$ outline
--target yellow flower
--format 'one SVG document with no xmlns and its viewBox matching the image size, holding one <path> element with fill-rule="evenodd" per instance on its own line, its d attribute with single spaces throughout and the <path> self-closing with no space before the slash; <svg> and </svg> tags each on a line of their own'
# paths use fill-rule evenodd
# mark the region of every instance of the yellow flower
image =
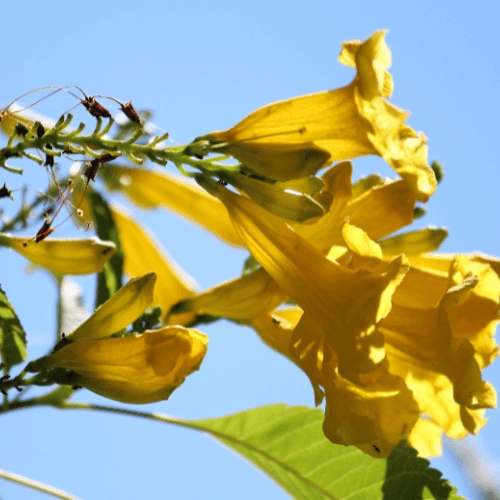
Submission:
<svg viewBox="0 0 500 500">
<path fill-rule="evenodd" d="M 254 318 L 251 323 L 265 343 L 288 357 L 307 373 L 315 387 L 318 402 L 323 394 L 319 386 L 324 388 L 326 399 L 324 430 L 327 437 L 335 443 L 347 445 L 352 444 L 375 457 L 386 457 L 403 436 L 424 456 L 440 455 L 442 432 L 453 438 L 462 438 L 468 433 L 476 433 L 485 424 L 484 409 L 497 407 L 495 389 L 481 378 L 481 372 L 498 354 L 498 347 L 492 338 L 499 320 L 500 278 L 487 262 L 497 265 L 498 259 L 481 256 L 411 255 L 411 242 L 418 240 L 417 248 L 423 246 L 421 231 L 406 237 L 397 236 L 399 242 L 405 241 L 412 266 L 392 296 L 392 310 L 376 325 L 385 345 L 386 357 L 373 372 L 360 375 L 356 384 L 341 375 L 338 369 L 338 354 L 329 341 L 324 327 L 301 311 L 279 310 L 269 315 Z M 358 229 L 344 224 L 344 234 L 352 256 L 348 266 L 369 268 L 375 264 L 373 257 L 380 252 L 358 233 Z M 434 231 L 427 231 L 428 240 L 435 239 Z"/>
<path fill-rule="evenodd" d="M 299 310 L 283 313 L 279 310 L 252 318 L 245 317 L 235 302 L 230 313 L 251 322 L 264 342 L 291 359 L 307 374 L 313 386 L 317 405 L 326 396 L 324 434 L 334 443 L 356 446 L 374 457 L 386 457 L 404 436 L 423 454 L 438 454 L 442 430 L 452 437 L 462 437 L 469 432 L 477 432 L 484 423 L 484 410 L 497 404 L 493 387 L 481 379 L 481 369 L 493 360 L 498 350 L 492 338 L 499 316 L 500 280 L 489 264 L 487 257 L 436 257 L 419 254 L 438 247 L 447 232 L 437 229 L 429 229 L 385 239 L 378 245 L 369 236 L 380 238 L 410 222 L 415 199 L 403 182 L 381 182 L 366 190 L 359 186 L 351 188 L 349 164 L 340 164 L 330 170 L 324 178 L 327 189 L 334 197 L 329 213 L 305 223 L 290 225 L 252 202 L 218 185 L 210 187 L 226 206 L 241 240 L 280 288 L 300 306 Z M 217 298 L 242 293 L 238 300 L 254 312 L 266 310 L 253 305 L 251 291 L 245 300 L 243 277 L 191 300 L 193 304 L 213 308 Z M 381 222 L 382 229 L 375 223 L 379 213 L 388 215 Z M 377 198 L 386 207 L 377 213 Z M 347 222 L 347 216 L 356 221 L 363 229 Z M 497 260 L 490 259 L 492 266 L 500 267 Z M 404 203 L 410 193 L 411 203 Z M 264 274 L 258 281 L 264 283 Z M 403 250 L 409 258 L 401 256 Z"/>
<path fill-rule="evenodd" d="M 494 388 L 481 378 L 481 369 L 488 365 L 498 354 L 498 347 L 492 338 L 499 320 L 500 279 L 489 265 L 475 262 L 467 256 L 457 256 L 449 262 L 449 271 L 445 273 L 419 267 L 413 267 L 393 297 L 394 306 L 390 313 L 381 323 L 380 328 L 386 341 L 391 373 L 399 375 L 413 392 L 426 423 L 409 433 L 408 439 L 411 444 L 427 453 L 439 454 L 441 450 L 441 433 L 433 432 L 428 435 L 421 432 L 433 424 L 453 438 L 463 438 L 468 433 L 476 433 L 487 421 L 483 418 L 485 409 L 496 407 L 496 394 Z M 437 255 L 436 262 L 442 265 L 442 259 Z M 434 257 L 426 257 L 427 262 L 431 261 Z M 423 284 L 427 293 L 422 293 Z"/>
<path fill-rule="evenodd" d="M 374 372 L 360 375 L 360 383 L 356 384 L 341 376 L 336 367 L 337 357 L 328 345 L 324 331 L 310 316 L 304 324 L 304 315 L 300 309 L 295 308 L 276 311 L 270 315 L 254 318 L 251 323 L 263 341 L 272 348 L 283 354 L 305 371 L 310 377 L 315 371 L 317 385 L 321 384 L 325 391 L 326 399 L 325 418 L 323 428 L 326 436 L 335 444 L 354 445 L 374 457 L 383 458 L 389 455 L 391 451 L 418 421 L 419 415 L 419 408 L 411 392 L 400 377 L 389 374 L 387 360 L 383 361 Z M 307 331 L 307 335 L 303 335 L 299 344 L 293 346 L 297 326 L 300 321 Z M 317 404 L 321 399 L 323 392 L 316 386 Z M 300 358 L 295 357 L 297 348 L 303 353 Z"/>
<path fill-rule="evenodd" d="M 174 390 L 182 384 L 186 376 L 198 369 L 206 353 L 208 338 L 202 333 L 182 327 L 166 327 L 156 330 L 148 330 L 141 334 L 121 337 L 110 337 L 110 335 L 124 328 L 142 314 L 152 301 L 156 275 L 152 273 L 130 281 L 98 309 L 78 328 L 66 337 L 68 343 L 42 360 L 46 368 L 64 368 L 77 374 L 71 381 L 107 398 L 126 403 L 141 404 L 154 402 L 167 399 Z"/>
<path fill-rule="evenodd" d="M 356 41 L 344 43 L 339 59 L 340 63 L 357 68 L 357 75 L 351 84 L 339 89 L 295 98 L 268 105 L 252 113 L 231 129 L 221 132 L 215 132 L 199 138 L 218 145 L 218 151 L 229 153 L 255 172 L 271 179 L 286 180 L 307 176 L 315 173 L 330 162 L 372 154 L 381 156 L 404 178 L 420 201 L 426 201 L 435 190 L 437 183 L 433 172 L 427 163 L 427 149 L 425 136 L 417 133 L 404 123 L 409 114 L 384 100 L 391 96 L 393 85 L 391 75 L 386 71 L 391 63 L 391 53 L 384 40 L 385 31 L 378 31 L 364 42 Z"/>
<path fill-rule="evenodd" d="M 227 207 L 238 233 L 246 247 L 286 294 L 302 307 L 305 313 L 301 321 L 310 316 L 327 332 L 328 341 L 339 355 L 339 370 L 344 376 L 356 380 L 360 373 L 372 372 L 384 359 L 385 351 L 376 327 L 377 323 L 388 314 L 391 306 L 390 298 L 407 269 L 404 258 L 398 257 L 387 264 L 381 263 L 369 272 L 364 269 L 356 270 L 348 269 L 331 260 L 311 245 L 281 219 L 267 212 L 249 199 L 237 195 L 219 185 L 217 194 Z"/>
<path fill-rule="evenodd" d="M 174 390 L 182 384 L 186 376 L 198 369 L 206 352 L 208 339 L 203 333 L 177 326 L 147 331 L 139 335 L 71 343 L 56 352 L 50 356 L 51 366 L 69 369 L 78 375 L 71 381 L 107 398 L 125 403 L 142 404 L 166 400 Z"/>
<path fill-rule="evenodd" d="M 365 231 L 372 238 L 377 239 L 389 234 L 412 222 L 415 197 L 404 180 L 396 181 L 373 179 L 368 189 L 363 189 L 364 180 L 351 185 L 352 165 L 348 162 L 342 162 L 330 168 L 322 177 L 324 184 L 324 191 L 318 196 L 329 197 L 331 202 L 329 211 L 322 216 L 302 224 L 289 223 L 297 234 L 301 236 L 323 253 L 328 253 L 334 244 L 338 246 L 339 255 L 334 257 L 329 254 L 332 260 L 338 260 L 340 255 L 348 256 L 347 248 L 342 234 L 342 228 L 346 218 Z M 269 312 L 288 299 L 288 295 L 269 274 L 264 267 L 257 271 L 214 287 L 176 305 L 172 312 L 192 311 L 246 321 Z M 265 219 L 264 212 L 260 212 Z"/>
</svg>

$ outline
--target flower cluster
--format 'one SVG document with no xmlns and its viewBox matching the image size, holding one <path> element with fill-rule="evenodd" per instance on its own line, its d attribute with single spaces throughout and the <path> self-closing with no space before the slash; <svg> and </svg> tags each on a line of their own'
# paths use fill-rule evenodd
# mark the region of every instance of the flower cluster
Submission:
<svg viewBox="0 0 500 500">
<path fill-rule="evenodd" d="M 322 192 L 311 194 L 326 207 L 325 214 L 302 222 L 288 222 L 264 209 L 262 204 L 202 178 L 199 182 L 225 205 L 241 241 L 261 267 L 256 271 L 185 300 L 176 306 L 173 312 L 197 312 L 227 317 L 251 324 L 264 342 L 297 364 L 307 374 L 314 389 L 316 405 L 326 399 L 324 433 L 334 443 L 356 446 L 374 457 L 386 457 L 400 440 L 405 438 L 425 456 L 439 455 L 443 430 L 454 439 L 476 432 L 485 424 L 485 409 L 497 406 L 494 387 L 482 380 L 481 372 L 499 353 L 493 337 L 499 319 L 500 267 L 497 259 L 479 255 L 468 256 L 428 254 L 437 249 L 447 233 L 443 230 L 430 229 L 388 236 L 412 223 L 416 200 L 427 201 L 438 183 L 427 162 L 426 138 L 404 124 L 407 114 L 384 100 L 391 95 L 390 53 L 384 41 L 384 32 L 377 32 L 364 42 L 345 42 L 339 60 L 358 69 L 351 85 L 337 90 L 292 99 L 260 108 L 226 132 L 215 132 L 201 138 L 235 157 L 255 174 L 279 181 L 307 179 L 332 161 L 378 153 L 399 173 L 403 180 L 383 180 L 375 176 L 351 185 L 352 165 L 346 161 L 333 166 L 322 175 Z M 289 298 L 297 307 L 282 309 L 277 307 Z"/>
<path fill-rule="evenodd" d="M 177 267 L 147 230 L 115 206 L 111 211 L 125 256 L 123 270 L 132 278 L 44 360 L 45 368 L 61 368 L 77 374 L 74 382 L 106 397 L 128 403 L 146 403 L 166 399 L 201 362 L 206 352 L 207 336 L 188 327 L 200 314 L 222 317 L 252 326 L 261 339 L 304 371 L 312 384 L 316 405 L 326 402 L 323 431 L 332 443 L 356 446 L 373 457 L 385 458 L 404 437 L 424 456 L 439 455 L 443 432 L 456 439 L 478 431 L 485 423 L 485 410 L 496 406 L 496 390 L 482 378 L 481 371 L 495 359 L 499 350 L 493 338 L 500 316 L 500 260 L 482 255 L 446 255 L 434 253 L 448 233 L 434 228 L 400 233 L 401 229 L 413 223 L 416 202 L 426 202 L 436 189 L 437 179 L 427 160 L 426 137 L 405 124 L 408 113 L 388 102 L 394 84 L 388 72 L 392 56 L 384 40 L 385 32 L 379 30 L 365 41 L 344 42 L 339 61 L 358 70 L 353 81 L 343 88 L 281 101 L 256 110 L 231 129 L 202 136 L 182 151 L 224 153 L 241 162 L 231 170 L 219 164 L 193 175 L 200 186 L 158 171 L 108 165 L 103 176 L 109 190 L 119 190 L 136 204 L 148 208 L 165 207 L 206 228 L 228 244 L 247 248 L 257 264 L 249 273 L 200 293 L 194 281 Z M 353 183 L 351 158 L 375 154 L 383 158 L 400 177 L 396 179 L 380 179 L 376 174 Z M 161 327 L 134 335 L 116 335 L 152 305 L 162 306 Z M 98 271 L 116 249 L 97 240 L 73 243 L 87 252 Z M 0 245 L 9 246 L 48 267 L 54 266 L 43 250 L 28 251 L 13 237 L 5 236 Z M 56 242 L 61 258 L 56 272 L 68 272 L 73 251 Z M 80 207 L 90 221 L 92 215 L 82 194 Z"/>
</svg>

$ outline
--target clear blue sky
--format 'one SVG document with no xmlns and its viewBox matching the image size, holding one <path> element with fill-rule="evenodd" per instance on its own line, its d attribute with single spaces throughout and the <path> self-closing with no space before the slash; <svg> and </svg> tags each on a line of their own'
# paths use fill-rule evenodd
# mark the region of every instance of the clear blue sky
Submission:
<svg viewBox="0 0 500 500">
<path fill-rule="evenodd" d="M 444 163 L 446 177 L 427 206 L 428 214 L 418 225 L 446 226 L 451 234 L 441 248 L 446 252 L 482 251 L 500 257 L 498 188 L 500 184 L 498 151 L 500 67 L 497 32 L 500 10 L 497 2 L 434 1 L 406 2 L 255 0 L 251 2 L 214 1 L 154 2 L 118 1 L 48 2 L 2 3 L 2 70 L 0 102 L 5 103 L 26 91 L 44 85 L 78 84 L 89 94 L 102 94 L 133 101 L 136 108 L 154 108 L 154 122 L 178 144 L 189 142 L 198 135 L 230 127 L 258 107 L 277 100 L 347 85 L 355 72 L 336 62 L 342 40 L 363 39 L 380 28 L 391 30 L 386 40 L 393 53 L 394 104 L 412 112 L 408 124 L 429 137 L 429 157 Z M 127 417 L 39 409 L 3 415 L 0 467 L 64 489 L 84 499 L 146 498 L 222 499 L 287 498 L 266 476 L 205 436 L 159 424 L 136 421 Z M 186 418 L 214 417 L 265 404 L 281 403 L 313 405 L 313 393 L 304 374 L 259 343 L 252 331 L 222 322 L 203 329 L 210 337 L 209 352 L 200 371 L 167 401 L 144 408 Z M 137 212 L 139 218 L 151 227 L 171 255 L 205 288 L 240 274 L 246 253 L 229 249 L 214 238 L 163 212 Z M 31 357 L 45 354 L 55 332 L 55 287 L 46 273 L 24 274 L 25 260 L 3 250 L 0 279 L 27 330 Z M 490 421 L 479 436 L 486 453 L 500 461 L 500 413 L 489 410 Z M 354 160 L 354 178 L 374 171 L 391 176 L 389 168 L 378 157 Z M 1 500 L 46 498 L 40 494 L 0 480 Z M 446 457 L 434 462 L 466 497 L 470 494 Z M 484 377 L 500 389 L 500 360 L 486 371 Z M 78 280 L 88 293 L 87 306 L 91 308 L 94 276 Z M 65 109 L 50 103 L 39 109 L 57 118 Z M 104 399 L 82 390 L 75 399 L 103 403 Z M 1 172 L 0 184 L 19 182 L 13 175 Z M 45 173 L 36 173 L 42 188 L 47 184 Z M 36 169 L 28 164 L 25 176 Z"/>
</svg>

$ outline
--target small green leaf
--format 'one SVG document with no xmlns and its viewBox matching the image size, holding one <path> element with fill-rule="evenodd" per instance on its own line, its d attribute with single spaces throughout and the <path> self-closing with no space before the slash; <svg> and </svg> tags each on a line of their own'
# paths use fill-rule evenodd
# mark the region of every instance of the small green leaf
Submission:
<svg viewBox="0 0 500 500">
<path fill-rule="evenodd" d="M 442 243 L 448 235 L 448 231 L 444 228 L 428 227 L 423 229 L 412 231 L 383 239 L 377 241 L 385 254 L 392 255 L 398 255 L 403 253 L 406 255 L 417 255 L 438 250 Z"/>
<path fill-rule="evenodd" d="M 252 272 L 258 269 L 260 266 L 259 262 L 251 255 L 245 260 L 242 275 L 250 274 Z"/>
<path fill-rule="evenodd" d="M 11 367 L 24 361 L 27 355 L 26 348 L 26 336 L 18 317 L 6 296 L 4 291 L 0 288 L 0 353 L 5 373 L 7 373 Z"/>
<path fill-rule="evenodd" d="M 429 468 L 429 461 L 416 457 L 416 450 L 405 445 L 399 445 L 387 460 L 372 458 L 354 447 L 346 447 L 332 444 L 323 434 L 322 427 L 324 416 L 323 411 L 300 406 L 288 407 L 284 404 L 256 408 L 225 417 L 189 422 L 185 424 L 206 432 L 247 459 L 267 474 L 294 498 L 307 500 L 316 499 L 383 500 L 431 499 L 442 500 L 459 498 L 437 470 Z M 411 478 L 412 488 L 408 487 Z"/>
<path fill-rule="evenodd" d="M 430 499 L 441 500 L 464 499 L 456 494 L 456 488 L 450 486 L 448 481 L 441 478 L 442 474 L 437 470 L 429 467 L 430 464 L 428 460 L 418 457 L 416 450 L 402 442 L 393 451 L 387 459 L 387 467 L 385 480 L 382 490 L 384 494 L 383 500 L 413 500 Z"/>
<path fill-rule="evenodd" d="M 110 209 L 105 199 L 97 192 L 89 187 L 87 193 L 92 209 L 92 214 L 98 236 L 101 240 L 114 242 L 116 246 L 116 251 L 109 261 L 104 264 L 103 270 L 98 276 L 96 299 L 95 307 L 96 309 L 113 295 L 121 288 L 122 284 L 124 254 L 121 245 L 118 232 Z"/>
</svg>

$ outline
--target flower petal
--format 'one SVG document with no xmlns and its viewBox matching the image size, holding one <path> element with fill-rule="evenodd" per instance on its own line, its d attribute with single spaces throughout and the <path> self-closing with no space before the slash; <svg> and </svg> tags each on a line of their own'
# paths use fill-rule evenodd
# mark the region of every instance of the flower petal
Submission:
<svg viewBox="0 0 500 500">
<path fill-rule="evenodd" d="M 154 208 L 161 207 L 169 209 L 195 223 L 207 230 L 230 245 L 241 246 L 241 243 L 228 216 L 227 211 L 222 203 L 208 194 L 196 185 L 179 176 L 150 170 L 110 166 L 105 169 L 105 180 L 109 189 L 118 190 L 129 197 L 134 202 L 143 208 Z"/>
<path fill-rule="evenodd" d="M 89 340 L 105 338 L 119 331 L 127 326 L 137 319 L 147 308 L 153 301 L 154 288 L 156 280 L 156 273 L 152 272 L 139 278 L 132 279 L 103 304 L 83 323 L 73 332 L 67 336 L 68 340 L 77 341 Z"/>
<path fill-rule="evenodd" d="M 117 247 L 111 242 L 105 242 L 96 237 L 84 239 L 68 239 L 48 238 L 38 243 L 33 243 L 23 246 L 27 238 L 13 236 L 5 233 L 0 235 L 0 246 L 11 248 L 34 263 L 44 267 L 55 273 L 70 275 L 83 275 L 101 272 L 104 265 L 115 253 Z"/>
<path fill-rule="evenodd" d="M 163 308 L 163 319 L 176 302 L 195 296 L 197 285 L 195 281 L 177 265 L 149 232 L 129 215 L 113 206 L 112 215 L 119 232 L 120 240 L 125 255 L 124 268 L 125 273 L 132 277 L 141 276 L 152 271 L 156 272 L 157 278 L 154 294 L 153 303 Z M 189 324 L 194 317 L 193 313 L 180 316 L 176 315 L 169 318 L 169 324 Z"/>
<path fill-rule="evenodd" d="M 191 311 L 245 321 L 270 312 L 287 300 L 287 296 L 263 268 L 261 268 L 253 272 L 240 277 L 218 285 L 176 305 L 171 312 L 176 313 Z"/>
<path fill-rule="evenodd" d="M 295 363 L 295 361 L 291 356 L 290 351 L 290 347 L 293 331 L 300 319 L 303 313 L 302 309 L 296 308 L 289 308 L 276 311 L 272 314 L 264 315 L 256 317 L 251 320 L 251 324 L 263 342 L 274 350 Z"/>
<path fill-rule="evenodd" d="M 356 446 L 366 453 L 376 458 L 385 458 L 413 427 L 419 418 L 419 408 L 411 392 L 400 377 L 389 374 L 385 363 L 378 368 L 375 378 L 368 384 L 360 386 L 340 377 L 329 381 L 325 386 L 326 400 L 325 420 L 323 426 L 325 435 L 332 443 Z"/>
</svg>

